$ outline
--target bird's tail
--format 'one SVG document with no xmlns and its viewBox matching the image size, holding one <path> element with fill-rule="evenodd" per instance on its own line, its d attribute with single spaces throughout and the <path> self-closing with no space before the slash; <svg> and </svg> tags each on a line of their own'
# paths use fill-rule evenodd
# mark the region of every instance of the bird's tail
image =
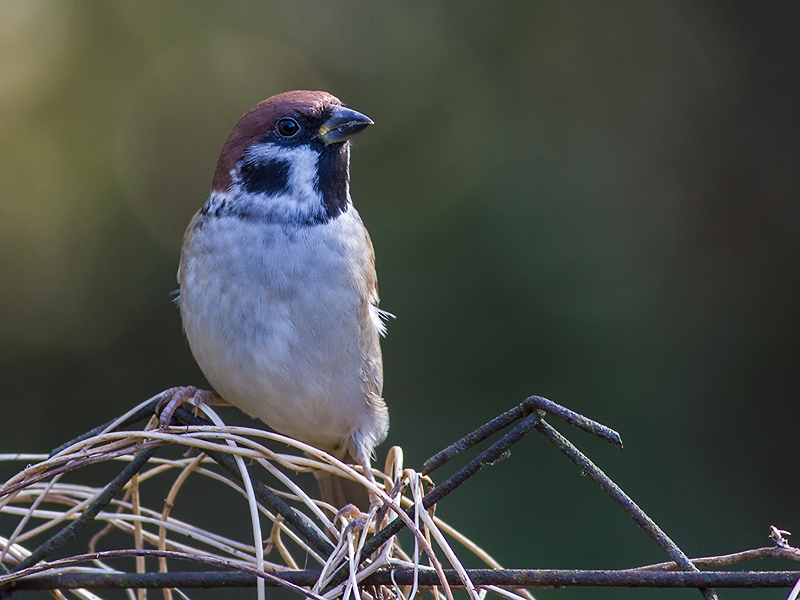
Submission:
<svg viewBox="0 0 800 600">
<path fill-rule="evenodd" d="M 363 511 L 368 511 L 370 506 L 369 492 L 364 486 L 357 482 L 328 472 L 318 471 L 314 473 L 320 489 L 321 499 L 339 510 L 348 504 L 353 504 Z M 357 463 L 349 453 L 344 451 L 340 457 L 337 453 L 331 453 L 345 463 Z"/>
</svg>

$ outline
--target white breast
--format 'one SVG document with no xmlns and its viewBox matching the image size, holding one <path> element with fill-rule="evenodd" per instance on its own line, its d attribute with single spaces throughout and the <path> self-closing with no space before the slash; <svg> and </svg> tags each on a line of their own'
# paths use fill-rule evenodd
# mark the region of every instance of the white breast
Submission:
<svg viewBox="0 0 800 600">
<path fill-rule="evenodd" d="M 180 303 L 185 331 L 193 354 L 212 386 L 228 401 L 270 425 L 274 429 L 325 449 L 337 447 L 354 437 L 369 437 L 373 445 L 384 438 L 389 422 L 381 396 L 382 372 L 379 338 L 380 323 L 371 284 L 372 250 L 358 214 L 351 205 L 345 213 L 323 225 L 300 227 L 250 221 L 234 217 L 211 218 L 189 226 L 180 269 Z"/>
</svg>

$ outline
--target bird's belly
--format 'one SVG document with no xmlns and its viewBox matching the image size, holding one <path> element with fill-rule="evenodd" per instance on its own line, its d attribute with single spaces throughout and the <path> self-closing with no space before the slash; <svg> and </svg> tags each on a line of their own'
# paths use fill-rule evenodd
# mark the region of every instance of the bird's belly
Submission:
<svg viewBox="0 0 800 600">
<path fill-rule="evenodd" d="M 370 412 L 365 383 L 365 344 L 377 343 L 377 333 L 364 328 L 364 303 L 357 279 L 339 250 L 324 238 L 316 239 L 312 232 L 291 236 L 279 228 L 252 227 L 243 241 L 241 223 L 237 224 L 235 239 L 225 234 L 225 221 L 206 225 L 218 230 L 199 232 L 192 260 L 181 263 L 181 307 L 186 334 L 197 362 L 213 387 L 230 402 L 278 431 L 325 449 L 337 447 L 352 434 L 362 420 L 352 416 Z"/>
</svg>

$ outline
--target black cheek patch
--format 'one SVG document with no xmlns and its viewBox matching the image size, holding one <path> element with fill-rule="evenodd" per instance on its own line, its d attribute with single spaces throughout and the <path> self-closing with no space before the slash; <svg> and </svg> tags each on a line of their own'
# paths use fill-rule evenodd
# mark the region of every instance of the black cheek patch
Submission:
<svg viewBox="0 0 800 600">
<path fill-rule="evenodd" d="M 279 160 L 273 160 L 263 163 L 244 160 L 240 169 L 241 180 L 246 191 L 251 194 L 264 194 L 268 196 L 274 196 L 287 191 L 289 178 L 290 166 L 287 161 Z"/>
</svg>

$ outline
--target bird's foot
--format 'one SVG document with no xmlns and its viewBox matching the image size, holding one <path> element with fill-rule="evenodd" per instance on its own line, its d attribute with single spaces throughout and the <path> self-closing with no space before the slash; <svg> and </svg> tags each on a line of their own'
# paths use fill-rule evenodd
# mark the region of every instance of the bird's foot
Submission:
<svg viewBox="0 0 800 600">
<path fill-rule="evenodd" d="M 163 429 L 169 427 L 175 412 L 183 403 L 188 402 L 193 406 L 196 414 L 198 409 L 201 404 L 214 404 L 221 398 L 214 392 L 205 390 L 201 390 L 194 386 L 173 387 L 164 392 L 156 410 L 157 415 L 160 411 L 159 423 L 159 427 Z"/>
<path fill-rule="evenodd" d="M 344 529 L 339 529 L 343 534 L 349 531 L 353 533 L 363 531 L 367 526 L 366 533 L 371 534 L 375 534 L 375 525 L 374 520 L 369 519 L 369 515 L 353 504 L 348 504 L 339 510 L 334 518 L 334 523 L 340 522 L 344 525 Z"/>
<path fill-rule="evenodd" d="M 347 504 L 342 508 L 338 511 L 334 518 L 334 522 L 338 521 L 341 518 L 348 522 L 356 518 L 363 516 L 362 511 L 354 504 Z"/>
</svg>

